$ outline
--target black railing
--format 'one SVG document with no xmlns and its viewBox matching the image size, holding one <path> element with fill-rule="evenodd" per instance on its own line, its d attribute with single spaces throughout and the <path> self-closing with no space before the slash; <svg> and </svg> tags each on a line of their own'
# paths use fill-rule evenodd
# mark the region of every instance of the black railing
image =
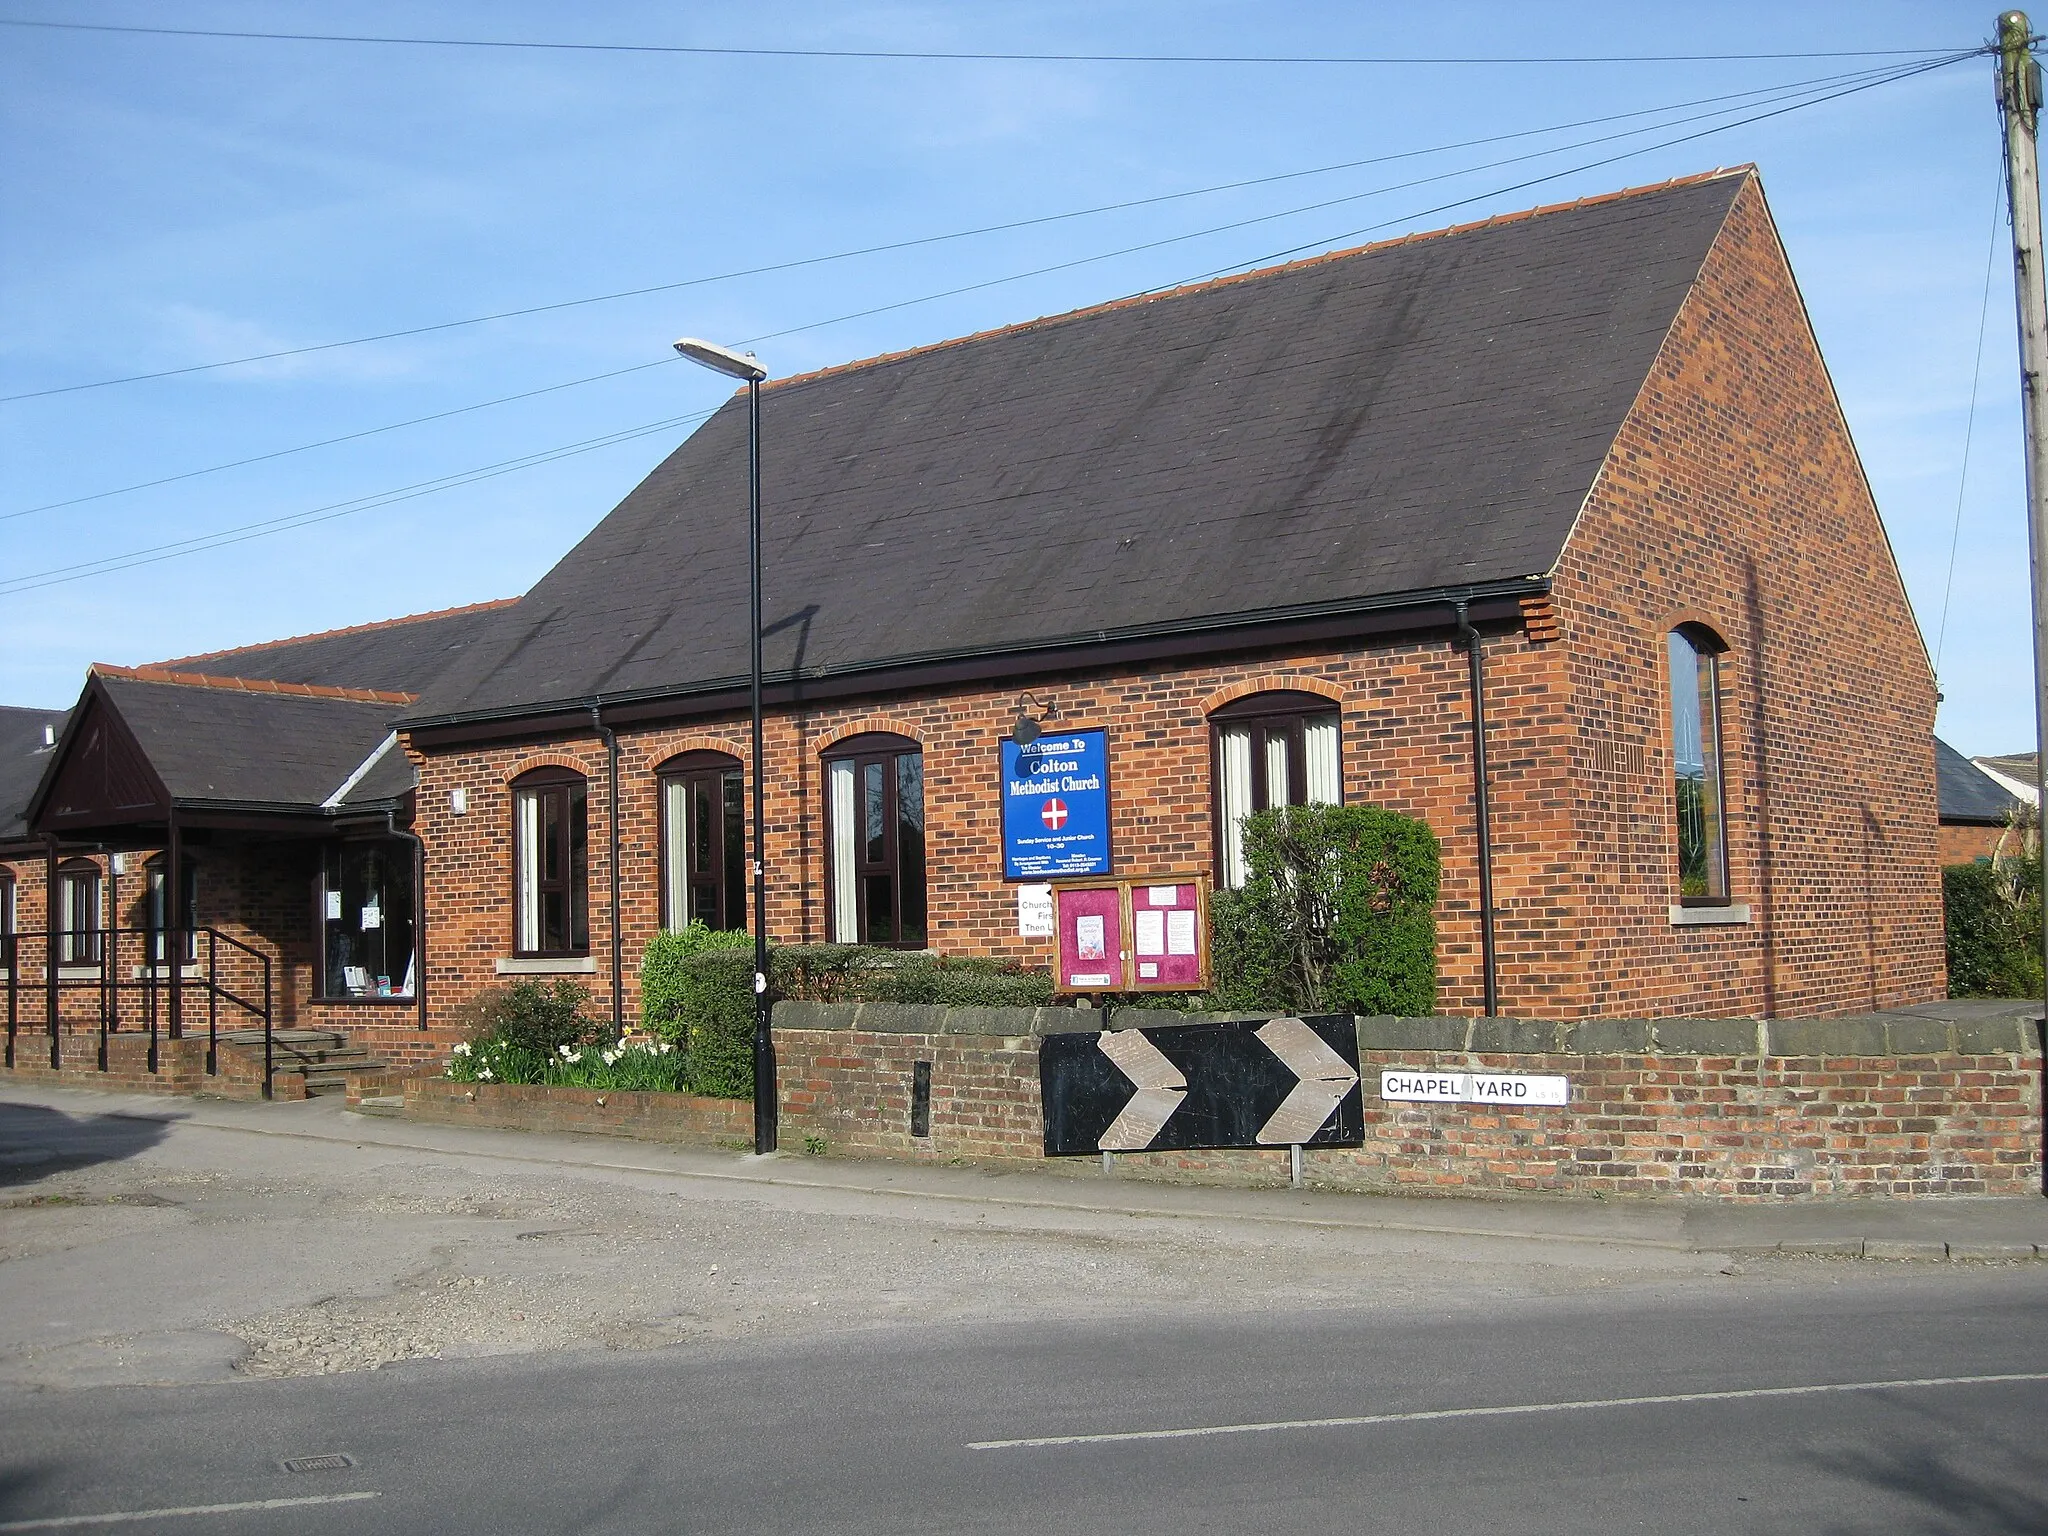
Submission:
<svg viewBox="0 0 2048 1536">
<path fill-rule="evenodd" d="M 117 1033 L 148 1031 L 148 1071 L 160 1072 L 160 1039 L 185 1039 L 190 1014 L 204 1000 L 207 1034 L 206 1073 L 218 1076 L 222 1006 L 261 1024 L 264 1045 L 263 1096 L 271 1099 L 274 1073 L 273 972 L 270 956 L 216 929 L 198 928 L 169 933 L 148 926 L 59 931 L 53 969 L 49 931 L 27 930 L 0 938 L 0 960 L 6 972 L 6 1067 L 16 1066 L 18 1036 L 36 1033 L 39 1011 L 52 1070 L 62 1069 L 65 997 L 85 992 L 95 995 L 98 1033 L 97 1069 L 109 1071 L 108 1037 Z M 249 979 L 239 982 L 223 973 L 223 962 Z M 32 964 L 36 975 L 23 973 Z"/>
</svg>

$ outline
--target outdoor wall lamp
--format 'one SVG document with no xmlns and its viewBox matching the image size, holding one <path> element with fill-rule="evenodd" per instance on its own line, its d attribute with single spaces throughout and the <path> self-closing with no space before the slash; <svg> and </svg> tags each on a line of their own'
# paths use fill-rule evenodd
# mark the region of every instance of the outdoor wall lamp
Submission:
<svg viewBox="0 0 2048 1536">
<path fill-rule="evenodd" d="M 1041 733 L 1041 722 L 1030 714 L 1027 705 L 1040 710 L 1046 720 L 1056 720 L 1060 717 L 1052 701 L 1040 706 L 1031 693 L 1027 691 L 1020 696 L 1016 706 L 1016 715 L 1012 725 L 1012 739 L 1020 746 L 1029 746 L 1036 742 Z"/>
</svg>

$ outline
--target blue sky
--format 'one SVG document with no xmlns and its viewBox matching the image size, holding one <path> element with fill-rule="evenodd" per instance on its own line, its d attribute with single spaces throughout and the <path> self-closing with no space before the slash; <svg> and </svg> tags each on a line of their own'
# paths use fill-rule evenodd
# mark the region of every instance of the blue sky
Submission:
<svg viewBox="0 0 2048 1536">
<path fill-rule="evenodd" d="M 92 660 L 136 663 L 522 592 L 725 395 L 722 380 L 666 358 L 677 334 L 747 341 L 782 375 L 1104 300 L 1299 248 L 1320 249 L 1744 161 L 1758 162 L 1931 648 L 1941 644 L 1942 734 L 1969 753 L 2030 747 L 2026 560 L 2012 301 L 1989 65 L 1980 60 L 1678 145 L 1646 148 L 1727 120 L 1675 105 L 1883 65 L 1883 58 L 1625 64 L 1313 66 L 861 60 L 429 49 L 5 29 L 0 48 L 0 395 L 176 368 L 1387 156 L 1378 164 L 369 345 L 0 404 L 0 703 L 67 704 Z M 1991 31 L 1993 7 L 1946 4 L 1394 4 L 1112 3 L 977 5 L 376 4 L 0 0 L 6 17 L 218 28 L 763 47 L 1011 52 L 1561 56 L 1971 47 Z M 630 368 L 620 376 L 116 496 L 108 491 Z M 53 585 L 44 574 L 275 520 L 320 522 Z M 655 430 L 547 462 L 356 511 L 352 503 L 645 427 Z M 1989 314 L 1946 629 L 1943 612 L 1981 315 Z M 1668 111 L 1542 135 L 1532 131 L 1646 108 Z"/>
</svg>

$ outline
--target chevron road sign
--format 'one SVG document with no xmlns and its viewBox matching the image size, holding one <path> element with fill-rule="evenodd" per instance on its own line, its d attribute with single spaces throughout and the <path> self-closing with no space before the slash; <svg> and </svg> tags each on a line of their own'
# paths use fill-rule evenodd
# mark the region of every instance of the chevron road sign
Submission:
<svg viewBox="0 0 2048 1536">
<path fill-rule="evenodd" d="M 1086 1155 L 1104 1151 L 1187 1150 L 1207 1148 L 1358 1145 L 1364 1140 L 1355 1023 L 1348 1015 L 1186 1025 L 1046 1036 L 1040 1047 L 1046 1155 Z"/>
</svg>

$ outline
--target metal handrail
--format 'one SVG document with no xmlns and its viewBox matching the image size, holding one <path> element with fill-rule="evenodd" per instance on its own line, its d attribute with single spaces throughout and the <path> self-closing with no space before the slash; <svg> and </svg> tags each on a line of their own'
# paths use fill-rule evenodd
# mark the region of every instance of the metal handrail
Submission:
<svg viewBox="0 0 2048 1536">
<path fill-rule="evenodd" d="M 121 1002 L 124 992 L 138 994 L 143 1022 L 149 1033 L 148 1068 L 153 1075 L 160 1071 L 160 994 L 166 989 L 165 972 L 173 972 L 167 987 L 181 1003 L 170 1010 L 169 1033 L 174 1040 L 183 1036 L 182 996 L 195 991 L 204 995 L 207 1003 L 206 1075 L 217 1076 L 221 1002 L 261 1020 L 264 1042 L 263 1098 L 273 1098 L 274 1064 L 274 974 L 272 957 L 218 929 L 198 926 L 168 931 L 154 926 L 109 926 L 91 929 L 22 930 L 0 937 L 0 953 L 6 960 L 7 1023 L 5 1061 L 10 1069 L 16 1064 L 17 1037 L 22 1031 L 23 959 L 38 954 L 43 962 L 33 987 L 46 995 L 91 990 L 98 995 L 98 1070 L 109 1071 L 108 1035 L 121 1032 Z M 221 947 L 246 957 L 260 967 L 262 1002 L 244 996 L 221 980 Z M 44 1005 L 52 1070 L 61 1069 L 62 1008 Z M 132 979 L 121 976 L 122 937 L 141 937 L 143 963 Z M 52 976 L 50 956 L 53 937 L 90 950 L 90 955 L 68 961 L 58 956 Z M 199 967 L 201 934 L 206 937 L 203 971 Z"/>
</svg>

